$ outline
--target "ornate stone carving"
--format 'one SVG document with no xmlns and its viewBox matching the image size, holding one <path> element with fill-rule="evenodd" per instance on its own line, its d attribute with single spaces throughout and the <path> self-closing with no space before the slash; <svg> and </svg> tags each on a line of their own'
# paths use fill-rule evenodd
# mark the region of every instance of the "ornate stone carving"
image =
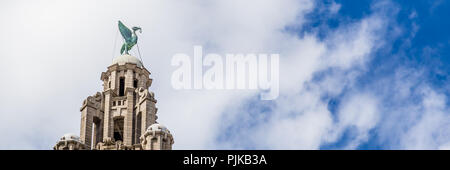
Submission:
<svg viewBox="0 0 450 170">
<path fill-rule="evenodd" d="M 139 98 L 138 103 L 142 102 L 147 99 L 153 101 L 155 101 L 156 102 L 154 98 L 154 93 L 148 90 L 149 89 L 140 88 L 142 87 L 138 88 L 134 91 L 138 94 Z"/>
<path fill-rule="evenodd" d="M 85 108 L 83 107 L 88 106 L 93 107 L 97 109 L 101 109 L 101 105 L 102 103 L 103 97 L 102 93 L 98 92 L 95 95 L 91 96 L 89 96 L 84 100 L 81 108 Z"/>
</svg>

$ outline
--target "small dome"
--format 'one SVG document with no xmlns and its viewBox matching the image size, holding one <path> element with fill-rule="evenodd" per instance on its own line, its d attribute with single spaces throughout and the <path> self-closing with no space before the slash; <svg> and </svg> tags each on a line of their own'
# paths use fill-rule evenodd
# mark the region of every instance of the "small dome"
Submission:
<svg viewBox="0 0 450 170">
<path fill-rule="evenodd" d="M 163 125 L 157 123 L 150 125 L 147 129 L 147 131 L 159 131 L 168 132 L 170 133 L 168 129 Z"/>
<path fill-rule="evenodd" d="M 66 141 L 71 140 L 79 141 L 79 137 L 77 135 L 70 133 L 63 135 L 60 140 L 62 141 Z"/>
<path fill-rule="evenodd" d="M 116 64 L 123 65 L 127 63 L 136 64 L 137 66 L 138 67 L 143 68 L 143 64 L 142 63 L 139 59 L 133 56 L 126 54 L 119 56 L 113 59 L 112 65 Z"/>
</svg>

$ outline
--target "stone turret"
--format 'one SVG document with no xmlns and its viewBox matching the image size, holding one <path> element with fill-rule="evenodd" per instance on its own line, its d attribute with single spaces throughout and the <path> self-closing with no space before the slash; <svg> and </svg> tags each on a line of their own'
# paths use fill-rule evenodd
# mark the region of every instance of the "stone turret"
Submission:
<svg viewBox="0 0 450 170">
<path fill-rule="evenodd" d="M 160 124 L 156 123 L 148 127 L 146 131 L 141 137 L 141 144 L 144 150 L 171 150 L 174 142 L 172 135 L 168 129 L 164 126 Z"/>
<path fill-rule="evenodd" d="M 64 134 L 56 144 L 54 147 L 54 150 L 83 150 L 87 148 L 84 144 L 80 142 L 79 137 L 73 134 Z"/>
</svg>

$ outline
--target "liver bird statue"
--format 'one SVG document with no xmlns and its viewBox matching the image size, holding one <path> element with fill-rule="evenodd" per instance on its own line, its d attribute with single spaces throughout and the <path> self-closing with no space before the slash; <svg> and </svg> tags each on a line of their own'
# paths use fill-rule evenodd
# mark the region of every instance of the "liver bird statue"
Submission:
<svg viewBox="0 0 450 170">
<path fill-rule="evenodd" d="M 137 38 L 136 31 L 139 30 L 141 34 L 142 33 L 142 29 L 139 27 L 132 27 L 132 31 L 128 28 L 120 21 L 118 21 L 118 26 L 121 34 L 125 41 L 121 48 L 120 54 L 129 54 L 128 51 L 130 51 L 133 46 L 137 44 L 138 36 Z"/>
</svg>

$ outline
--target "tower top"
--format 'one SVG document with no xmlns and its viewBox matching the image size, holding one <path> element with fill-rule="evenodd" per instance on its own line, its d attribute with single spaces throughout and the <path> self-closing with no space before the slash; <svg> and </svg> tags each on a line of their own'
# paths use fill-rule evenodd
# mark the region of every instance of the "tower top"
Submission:
<svg viewBox="0 0 450 170">
<path fill-rule="evenodd" d="M 141 60 L 127 53 L 137 42 L 137 36 L 135 32 L 142 29 L 138 27 L 133 27 L 132 31 L 126 27 L 119 20 L 119 29 L 125 41 L 122 47 L 120 56 L 114 58 L 111 65 L 107 67 L 107 71 L 101 73 L 101 79 L 103 82 L 103 91 L 87 97 L 83 102 L 80 109 L 81 113 L 81 119 L 80 136 L 72 134 L 67 134 L 60 138 L 54 147 L 55 150 L 72 150 L 87 149 L 110 150 L 171 150 L 174 142 L 173 137 L 169 130 L 164 126 L 156 122 L 158 117 L 157 114 L 156 100 L 153 92 L 149 91 L 152 81 L 150 77 L 150 73 L 144 66 Z M 138 49 L 140 59 L 139 46 Z"/>
<path fill-rule="evenodd" d="M 116 64 L 121 65 L 125 65 L 126 63 L 135 64 L 138 66 L 136 67 L 143 68 L 143 65 L 141 61 L 137 58 L 128 54 L 124 54 L 124 55 L 119 56 L 113 59 L 112 65 Z"/>
</svg>

